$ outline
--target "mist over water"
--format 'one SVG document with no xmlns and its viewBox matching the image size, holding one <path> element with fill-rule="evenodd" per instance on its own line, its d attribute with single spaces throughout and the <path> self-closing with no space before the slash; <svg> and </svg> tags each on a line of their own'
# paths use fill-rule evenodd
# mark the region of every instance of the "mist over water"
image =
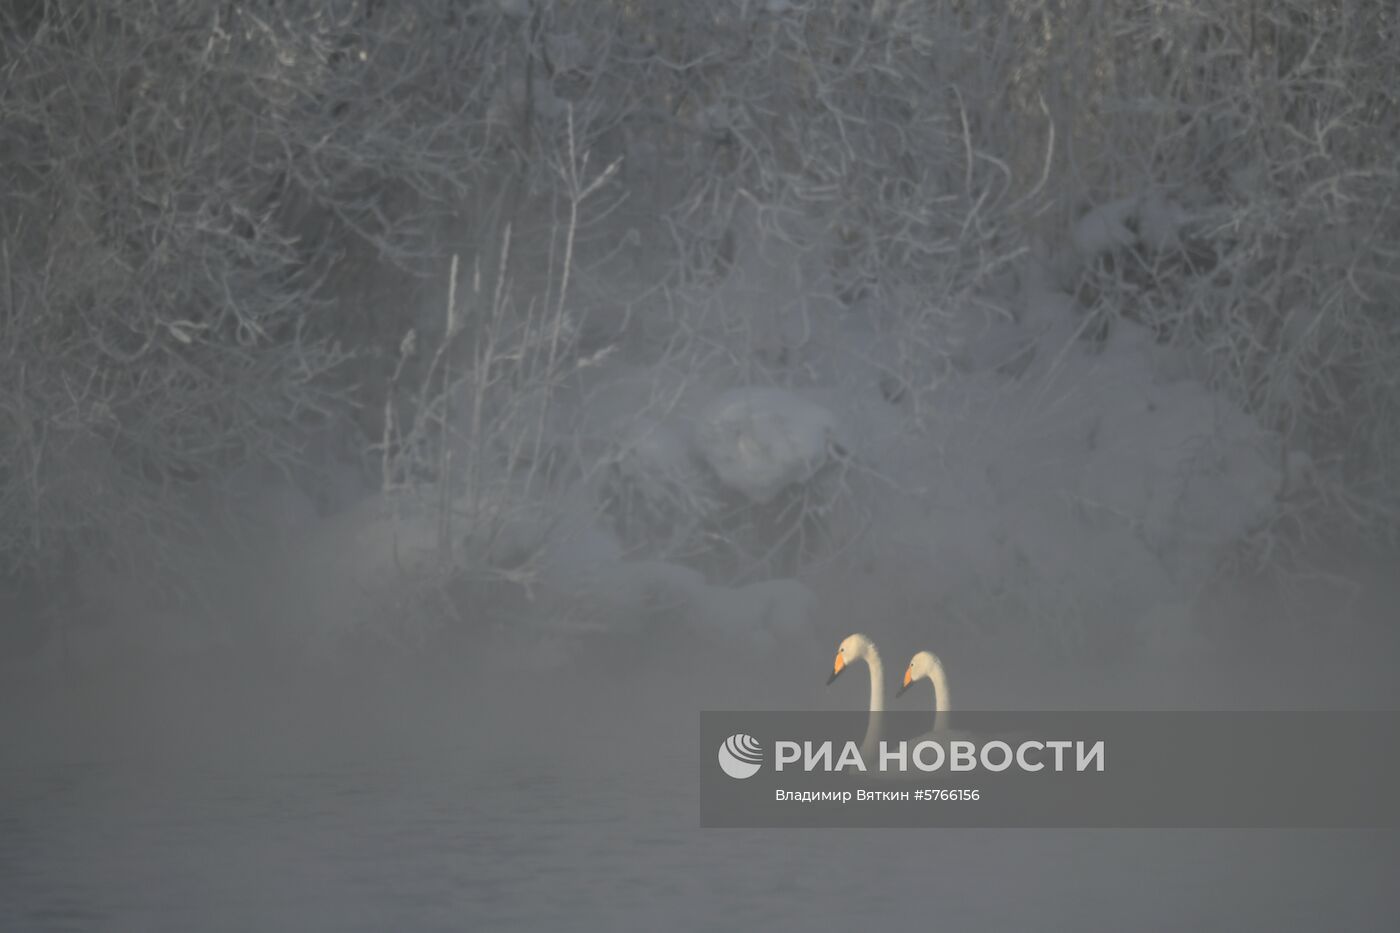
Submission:
<svg viewBox="0 0 1400 933">
<path fill-rule="evenodd" d="M 814 637 L 768 655 L 690 638 L 598 639 L 561 666 L 485 638 L 434 660 L 278 666 L 265 659 L 199 664 L 104 679 L 6 678 L 0 743 L 0 928 L 8 930 L 756 929 L 935 923 L 950 929 L 1081 929 L 1384 930 L 1396 914 L 1400 843 L 1393 833 L 1272 831 L 701 831 L 698 826 L 699 709 L 861 709 L 867 697 L 863 671 L 824 686 L 836 641 L 851 628 L 867 630 L 882 645 L 888 669 L 935 637 L 936 622 L 916 619 L 825 620 Z M 1085 661 L 945 639 L 940 648 L 960 708 L 1394 708 L 1393 647 L 1374 609 L 1387 598 L 1378 577 L 1353 608 L 1276 644 L 1204 640 L 1210 651 L 1166 665 L 1138 657 Z M 1249 627 L 1236 597 L 1233 632 Z M 928 704 L 919 690 L 897 703 Z"/>
<path fill-rule="evenodd" d="M 1395 832 L 1192 831 L 701 831 L 701 768 L 719 764 L 701 710 L 867 710 L 866 664 L 827 684 L 838 642 L 859 631 L 879 645 L 889 693 L 913 652 L 936 651 L 950 679 L 953 715 L 972 710 L 1400 709 L 1400 556 L 1335 539 L 1396 542 L 1400 500 L 1400 337 L 1394 299 L 1400 242 L 1396 3 L 953 3 L 829 0 L 127 3 L 32 0 L 0 6 L 0 931 L 368 930 L 1394 930 L 1400 843 Z M 933 710 L 925 682 L 889 706 Z M 1297 755 L 1327 755 L 1328 735 L 1302 735 Z M 1174 793 L 1155 771 L 1142 794 Z"/>
</svg>

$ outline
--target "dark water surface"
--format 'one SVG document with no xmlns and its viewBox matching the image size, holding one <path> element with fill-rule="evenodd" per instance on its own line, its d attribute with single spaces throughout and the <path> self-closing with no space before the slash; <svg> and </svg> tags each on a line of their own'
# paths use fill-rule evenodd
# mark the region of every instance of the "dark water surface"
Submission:
<svg viewBox="0 0 1400 933">
<path fill-rule="evenodd" d="M 702 831 L 698 826 L 699 708 L 850 708 L 863 702 L 865 686 L 824 688 L 825 642 L 767 684 L 763 665 L 719 657 L 587 658 L 569 670 L 443 671 L 422 675 L 253 678 L 199 673 L 57 689 L 6 684 L 0 743 L 0 931 L 683 930 L 817 929 L 1392 931 L 1400 914 L 1400 838 L 1381 832 L 1221 831 Z M 966 704 L 1041 694 L 1052 709 L 1110 703 L 1132 685 L 1144 705 L 1207 708 L 1235 697 L 1262 696 L 1259 705 L 1288 706 L 1301 679 L 1345 685 L 1350 667 L 1316 658 L 1287 672 L 1253 671 L 1253 679 L 1158 671 L 1070 672 L 998 686 L 959 668 Z"/>
</svg>

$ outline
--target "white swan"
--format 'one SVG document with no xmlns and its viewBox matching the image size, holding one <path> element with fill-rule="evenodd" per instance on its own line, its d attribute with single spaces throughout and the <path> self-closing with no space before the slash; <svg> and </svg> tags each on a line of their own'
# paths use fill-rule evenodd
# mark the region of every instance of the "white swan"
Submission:
<svg viewBox="0 0 1400 933">
<path fill-rule="evenodd" d="M 920 651 L 913 656 L 905 672 L 902 685 L 895 696 L 902 696 L 913 684 L 922 679 L 928 679 L 933 685 L 935 697 L 934 707 L 935 719 L 932 733 L 945 733 L 949 731 L 951 708 L 951 701 L 946 674 L 940 659 L 930 651 Z"/>
<path fill-rule="evenodd" d="M 879 741 L 881 726 L 880 720 L 884 709 L 884 674 L 881 658 L 873 642 L 865 634 L 855 633 L 845 638 L 839 645 L 834 662 L 834 669 L 826 684 L 831 685 L 851 663 L 864 660 L 870 671 L 870 716 L 865 737 L 860 745 L 862 757 L 867 761 L 872 760 Z"/>
<path fill-rule="evenodd" d="M 896 696 L 901 696 L 920 680 L 927 679 L 932 683 L 935 693 L 934 709 L 935 721 L 932 730 L 912 740 L 913 745 L 925 740 L 946 741 L 955 739 L 982 742 L 997 739 L 1013 743 L 1026 739 L 1028 735 L 1018 732 L 983 733 L 951 728 L 951 700 L 946 673 L 939 657 L 928 651 L 920 651 L 912 657 Z"/>
</svg>

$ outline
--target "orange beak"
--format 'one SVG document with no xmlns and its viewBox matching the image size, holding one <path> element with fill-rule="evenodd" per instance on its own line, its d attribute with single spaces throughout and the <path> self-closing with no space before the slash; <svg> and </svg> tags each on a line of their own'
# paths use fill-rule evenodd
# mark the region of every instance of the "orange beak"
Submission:
<svg viewBox="0 0 1400 933">
<path fill-rule="evenodd" d="M 829 685 L 835 681 L 845 668 L 844 656 L 838 652 L 834 662 L 834 669 L 833 673 L 828 679 L 827 684 Z"/>
<path fill-rule="evenodd" d="M 896 697 L 902 696 L 909 688 L 912 682 L 912 664 L 905 672 L 902 685 L 896 692 Z"/>
</svg>

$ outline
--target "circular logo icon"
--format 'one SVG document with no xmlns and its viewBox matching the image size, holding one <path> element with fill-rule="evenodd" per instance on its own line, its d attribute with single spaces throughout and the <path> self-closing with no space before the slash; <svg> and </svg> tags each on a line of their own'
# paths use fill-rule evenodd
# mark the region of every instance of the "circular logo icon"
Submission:
<svg viewBox="0 0 1400 933">
<path fill-rule="evenodd" d="M 753 776 L 760 769 L 762 761 L 762 747 L 758 741 L 748 734 L 733 734 L 721 744 L 718 753 L 718 760 L 722 769 L 729 777 L 742 780 Z"/>
</svg>

